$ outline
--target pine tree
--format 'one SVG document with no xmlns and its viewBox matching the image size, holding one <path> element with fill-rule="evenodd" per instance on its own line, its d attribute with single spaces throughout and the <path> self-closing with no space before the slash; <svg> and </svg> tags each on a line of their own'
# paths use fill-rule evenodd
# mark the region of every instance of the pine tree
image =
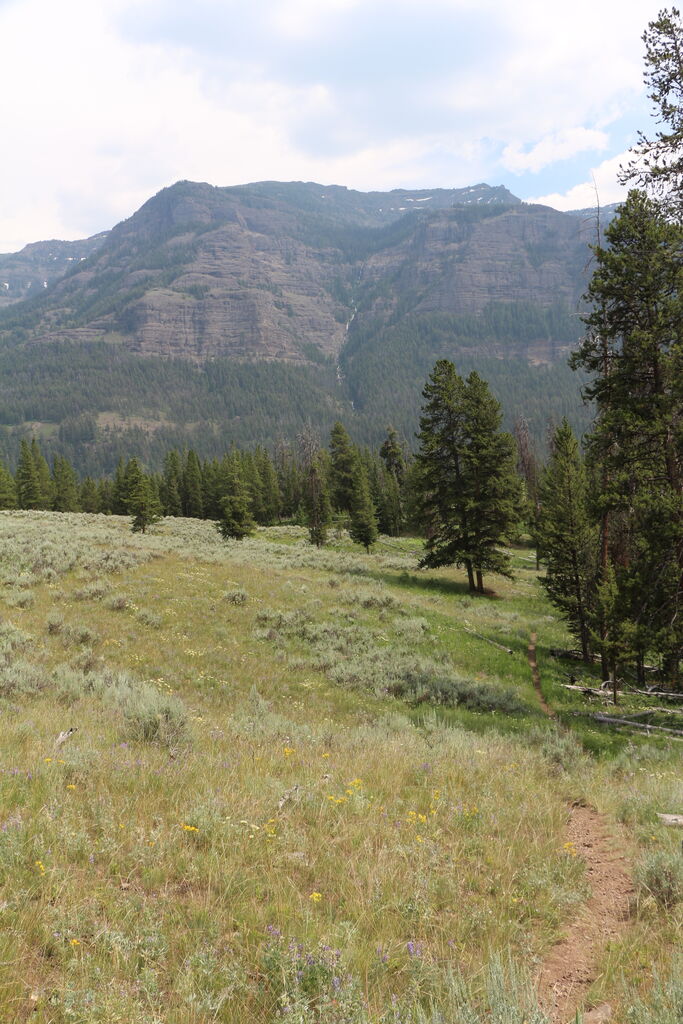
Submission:
<svg viewBox="0 0 683 1024">
<path fill-rule="evenodd" d="M 34 437 L 31 442 L 31 454 L 36 470 L 40 499 L 39 508 L 48 510 L 52 508 L 54 493 L 53 481 L 47 461 L 43 455 L 37 440 Z"/>
<path fill-rule="evenodd" d="M 349 535 L 354 542 L 361 544 L 369 551 L 373 543 L 377 540 L 378 532 L 375 506 L 371 497 L 367 471 L 358 456 L 356 462 L 350 512 Z"/>
<path fill-rule="evenodd" d="M 101 512 L 99 491 L 96 483 L 90 476 L 86 476 L 80 485 L 79 502 L 81 510 L 86 513 L 96 513 Z"/>
<path fill-rule="evenodd" d="M 605 233 L 609 248 L 596 247 L 597 267 L 587 292 L 594 309 L 585 319 L 589 331 L 572 362 L 589 370 L 593 379 L 585 391 L 596 403 L 595 425 L 587 440 L 588 454 L 599 484 L 597 502 L 601 519 L 601 570 L 603 582 L 612 566 L 620 596 L 617 605 L 640 645 L 636 660 L 641 664 L 647 647 L 661 654 L 669 680 L 677 684 L 679 663 L 683 652 L 683 622 L 678 610 L 683 602 L 683 441 L 679 425 L 683 399 L 683 365 L 681 349 L 681 324 L 683 320 L 683 266 L 680 260 L 682 229 L 666 219 L 660 208 L 642 193 L 633 191 Z M 606 648 L 603 654 L 603 676 L 607 676 Z"/>
<path fill-rule="evenodd" d="M 400 441 L 398 433 L 392 426 L 387 428 L 387 436 L 379 450 L 379 454 L 385 465 L 388 472 L 393 475 L 400 487 L 404 481 L 406 466 L 405 447 L 405 443 Z"/>
<path fill-rule="evenodd" d="M 289 444 L 281 438 L 276 442 L 275 455 L 275 467 L 281 499 L 280 514 L 285 518 L 292 518 L 296 516 L 297 510 L 301 507 L 303 490 L 301 469 Z"/>
<path fill-rule="evenodd" d="M 470 591 L 483 592 L 483 571 L 491 571 L 510 576 L 510 558 L 499 546 L 506 543 L 508 531 L 518 522 L 520 507 L 520 486 L 514 470 L 514 442 L 510 435 L 500 432 L 501 414 L 499 403 L 492 396 L 485 382 L 474 371 L 464 382 L 448 360 L 438 360 L 423 392 L 425 401 L 420 422 L 420 451 L 418 455 L 419 509 L 427 532 L 426 553 L 420 564 L 426 568 L 455 564 L 466 568 Z"/>
<path fill-rule="evenodd" d="M 16 489 L 19 508 L 24 509 L 42 509 L 42 499 L 40 481 L 31 446 L 26 440 L 22 439 L 20 443 L 20 450 L 16 475 Z"/>
<path fill-rule="evenodd" d="M 579 643 L 584 661 L 591 661 L 591 631 L 594 625 L 598 579 L 598 529 L 590 517 L 587 475 L 577 442 L 566 418 L 554 434 L 549 462 L 538 485 L 539 509 L 538 522 L 539 538 L 546 574 L 541 582 L 551 601 L 559 608 Z"/>
<path fill-rule="evenodd" d="M 399 536 L 404 526 L 404 504 L 402 494 L 394 474 L 385 470 L 382 475 L 381 481 L 380 496 L 378 507 L 378 524 L 381 532 L 390 536 Z"/>
<path fill-rule="evenodd" d="M 266 525 L 267 517 L 263 497 L 264 486 L 256 460 L 251 452 L 240 452 L 241 474 L 244 481 L 249 499 L 250 515 L 260 525 Z"/>
<path fill-rule="evenodd" d="M 326 476 L 323 461 L 318 453 L 310 462 L 305 478 L 305 485 L 304 500 L 306 517 L 311 543 L 319 547 L 324 546 L 332 520 L 332 510 Z"/>
<path fill-rule="evenodd" d="M 132 527 L 133 532 L 146 532 L 146 528 L 159 520 L 162 516 L 162 510 L 155 487 L 149 477 L 144 474 L 137 460 L 133 458 L 127 463 L 125 475 L 126 479 L 127 495 L 126 501 L 129 514 L 133 516 Z"/>
<path fill-rule="evenodd" d="M 250 509 L 250 496 L 248 488 L 242 475 L 240 463 L 236 453 L 232 453 L 224 472 L 222 483 L 225 489 L 219 502 L 220 514 L 217 524 L 217 528 L 224 539 L 233 539 L 240 540 L 254 532 L 255 525 Z"/>
<path fill-rule="evenodd" d="M 17 507 L 17 493 L 15 481 L 11 474 L 3 462 L 0 462 L 0 509 L 13 509 Z"/>
<path fill-rule="evenodd" d="M 683 210 L 683 26 L 679 9 L 661 10 L 657 19 L 650 22 L 642 38 L 645 44 L 645 83 L 655 108 L 655 121 L 663 127 L 651 139 L 639 131 L 633 158 L 622 175 L 622 181 L 632 181 L 642 186 L 657 199 L 666 213 L 680 221 Z"/>
<path fill-rule="evenodd" d="M 54 511 L 67 512 L 80 511 L 80 502 L 79 483 L 73 468 L 66 458 L 59 456 L 55 456 L 53 462 L 52 484 L 53 498 L 52 507 Z"/>
<path fill-rule="evenodd" d="M 204 461 L 201 468 L 202 481 L 203 513 L 205 518 L 217 520 L 221 514 L 220 504 L 222 496 L 225 492 L 222 463 L 215 459 Z"/>
<path fill-rule="evenodd" d="M 320 450 L 319 441 L 311 425 L 307 423 L 298 437 L 299 446 L 303 468 L 303 505 L 311 543 L 319 547 L 324 546 L 332 520 L 332 510 L 328 482 L 328 467 L 324 459 L 324 453 Z"/>
<path fill-rule="evenodd" d="M 125 475 L 125 466 L 123 458 L 119 458 L 116 468 L 111 493 L 111 513 L 117 515 L 124 515 L 128 514 L 128 507 L 127 503 L 128 499 L 127 487 Z"/>
<path fill-rule="evenodd" d="M 477 581 L 477 591 L 483 592 L 483 571 L 490 571 L 511 578 L 510 556 L 499 547 L 509 543 L 509 537 L 518 530 L 521 516 L 522 490 L 515 468 L 515 444 L 511 435 L 500 430 L 502 415 L 500 404 L 492 395 L 486 382 L 474 370 L 465 381 L 464 406 L 467 440 L 463 455 L 466 489 L 471 508 L 475 510 L 473 526 L 473 559 Z"/>
<path fill-rule="evenodd" d="M 281 498 L 277 475 L 272 461 L 266 449 L 258 447 L 254 453 L 254 457 L 262 483 L 262 500 L 264 520 L 264 525 L 272 525 L 280 519 Z"/>
<path fill-rule="evenodd" d="M 182 494 L 183 514 L 188 517 L 195 518 L 203 518 L 204 513 L 202 479 L 201 468 L 198 457 L 194 451 L 190 449 L 186 454 L 182 482 Z"/>
<path fill-rule="evenodd" d="M 346 430 L 341 422 L 337 421 L 332 428 L 329 447 L 331 464 L 329 477 L 330 497 L 333 507 L 339 512 L 350 513 L 353 505 L 357 462 L 356 453 Z"/>
<path fill-rule="evenodd" d="M 103 477 L 97 484 L 97 489 L 98 511 L 102 514 L 114 514 L 114 482 Z"/>
<path fill-rule="evenodd" d="M 517 471 L 524 484 L 523 509 L 523 515 L 528 529 L 535 543 L 538 555 L 538 531 L 539 495 L 540 465 L 529 430 L 529 424 L 525 417 L 518 417 L 515 422 L 513 433 L 515 439 L 517 451 Z"/>
<path fill-rule="evenodd" d="M 171 450 L 164 457 L 162 481 L 160 495 L 165 515 L 176 517 L 182 516 L 181 490 L 182 486 L 182 473 L 180 457 L 176 450 Z"/>
</svg>

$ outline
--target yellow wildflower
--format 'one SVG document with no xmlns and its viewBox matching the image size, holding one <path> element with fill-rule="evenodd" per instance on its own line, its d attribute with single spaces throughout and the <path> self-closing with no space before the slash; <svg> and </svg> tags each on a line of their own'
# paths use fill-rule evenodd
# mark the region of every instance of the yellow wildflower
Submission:
<svg viewBox="0 0 683 1024">
<path fill-rule="evenodd" d="M 317 891 L 313 891 L 308 898 L 315 903 L 319 903 L 323 898 L 322 894 Z"/>
</svg>

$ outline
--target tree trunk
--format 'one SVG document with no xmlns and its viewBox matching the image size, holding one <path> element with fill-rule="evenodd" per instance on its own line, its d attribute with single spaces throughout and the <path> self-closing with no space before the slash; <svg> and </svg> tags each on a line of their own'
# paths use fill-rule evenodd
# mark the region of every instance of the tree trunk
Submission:
<svg viewBox="0 0 683 1024">
<path fill-rule="evenodd" d="M 484 593 L 483 577 L 480 569 L 476 569 L 477 592 Z"/>
<path fill-rule="evenodd" d="M 467 560 L 466 559 L 465 564 L 468 576 L 469 592 L 476 592 L 476 588 L 474 576 L 474 572 L 473 567 L 471 561 Z"/>
<path fill-rule="evenodd" d="M 680 672 L 679 657 L 676 652 L 666 652 L 663 659 L 663 672 L 665 683 L 669 684 L 671 689 L 677 691 L 680 689 Z"/>
<path fill-rule="evenodd" d="M 642 652 L 637 654 L 636 659 L 636 669 L 637 683 L 640 688 L 645 688 L 646 681 L 645 677 L 644 656 Z"/>
</svg>

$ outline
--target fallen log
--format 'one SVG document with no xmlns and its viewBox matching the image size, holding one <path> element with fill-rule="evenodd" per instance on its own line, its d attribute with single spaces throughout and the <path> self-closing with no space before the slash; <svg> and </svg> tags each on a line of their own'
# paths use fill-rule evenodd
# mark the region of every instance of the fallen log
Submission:
<svg viewBox="0 0 683 1024">
<path fill-rule="evenodd" d="M 674 735 L 683 737 L 683 730 L 672 729 L 667 727 L 638 723 L 625 718 L 610 716 L 597 713 L 586 715 L 580 712 L 576 715 L 583 715 L 601 723 L 610 724 L 615 724 L 628 727 L 634 729 L 639 729 L 648 732 L 655 731 L 659 731 Z"/>
<path fill-rule="evenodd" d="M 629 692 L 649 697 L 656 697 L 674 701 L 679 700 L 683 701 L 683 692 L 657 691 L 636 689 Z"/>
<path fill-rule="evenodd" d="M 509 654 L 514 654 L 513 650 L 476 632 L 466 626 L 461 627 L 470 634 Z"/>
<path fill-rule="evenodd" d="M 658 813 L 657 816 L 664 825 L 671 827 L 683 827 L 683 815 L 673 814 Z"/>
<path fill-rule="evenodd" d="M 675 708 L 676 709 L 657 707 L 653 707 L 648 709 L 637 712 L 629 713 L 629 718 L 633 718 L 644 717 L 652 715 L 675 716 L 683 715 L 683 709 Z"/>
<path fill-rule="evenodd" d="M 569 690 L 581 692 L 585 695 L 607 697 L 611 699 L 610 694 L 605 690 L 574 684 L 559 684 L 564 688 Z"/>
</svg>

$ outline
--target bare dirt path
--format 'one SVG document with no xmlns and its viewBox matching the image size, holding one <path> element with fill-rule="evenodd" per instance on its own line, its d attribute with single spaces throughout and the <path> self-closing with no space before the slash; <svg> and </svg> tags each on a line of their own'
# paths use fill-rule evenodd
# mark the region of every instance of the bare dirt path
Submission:
<svg viewBox="0 0 683 1024">
<path fill-rule="evenodd" d="M 572 843 L 571 850 L 584 861 L 591 895 L 566 930 L 565 937 L 552 948 L 537 974 L 537 988 L 542 1006 L 548 1011 L 553 1024 L 566 1024 L 573 1022 L 577 1009 L 582 1009 L 589 988 L 598 977 L 600 957 L 607 942 L 621 933 L 626 928 L 633 888 L 627 861 L 618 849 L 616 840 L 610 836 L 605 819 L 590 807 L 576 806 L 571 808 L 567 829 L 568 842 Z M 582 1024 L 600 1024 L 611 1019 L 611 1011 L 606 1004 L 585 1014 Z"/>
<path fill-rule="evenodd" d="M 590 896 L 573 921 L 568 924 L 565 935 L 550 951 L 537 973 L 536 983 L 540 1004 L 549 1013 L 552 1024 L 573 1024 L 577 1010 L 582 1010 L 590 987 L 598 978 L 601 955 L 607 942 L 626 929 L 633 888 L 627 860 L 619 850 L 617 841 L 610 835 L 606 819 L 591 807 L 576 805 L 570 808 L 567 826 L 568 849 L 584 861 Z M 536 633 L 531 633 L 528 656 L 534 686 L 545 714 L 552 718 L 554 714 L 543 697 L 536 657 Z M 612 1019 L 611 1006 L 604 1004 L 585 1012 L 582 1024 L 605 1024 Z"/>
<path fill-rule="evenodd" d="M 536 655 L 536 644 L 537 636 L 536 632 L 532 632 L 530 636 L 530 641 L 528 647 L 528 660 L 531 671 L 532 681 L 538 697 L 541 706 L 545 714 L 550 717 L 554 717 L 554 712 L 547 703 L 543 695 L 541 685 Z"/>
</svg>

